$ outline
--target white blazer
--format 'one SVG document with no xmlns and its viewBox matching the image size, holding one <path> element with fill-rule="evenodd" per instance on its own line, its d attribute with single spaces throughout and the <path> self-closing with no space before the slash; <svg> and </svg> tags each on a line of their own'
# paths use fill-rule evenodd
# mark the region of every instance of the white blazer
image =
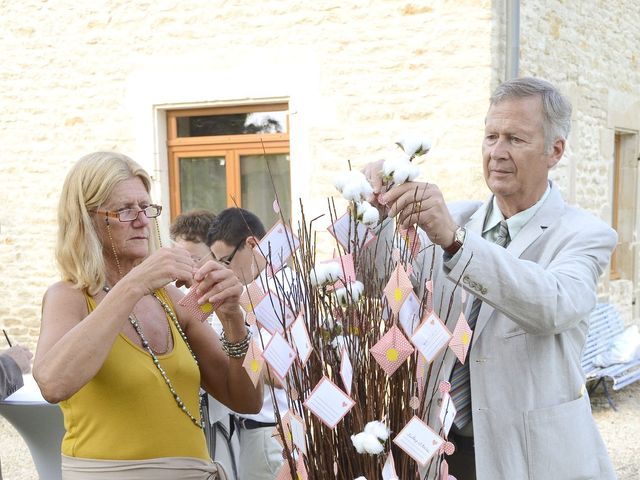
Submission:
<svg viewBox="0 0 640 480">
<path fill-rule="evenodd" d="M 490 203 L 466 202 L 452 204 L 449 208 L 457 223 L 466 227 L 466 237 L 459 260 L 450 271 L 443 263 L 443 252 L 439 247 L 426 249 L 413 267 L 427 273 L 435 255 L 433 280 L 435 309 L 440 312 L 449 329 L 453 330 L 462 308 L 462 288 L 483 300 L 469 354 L 477 480 L 519 479 L 536 480 L 604 480 L 616 478 L 605 447 L 593 419 L 581 364 L 581 356 L 588 327 L 588 315 L 595 305 L 598 279 L 607 265 L 618 236 L 609 226 L 585 212 L 565 204 L 557 188 L 552 183 L 550 193 L 540 208 L 505 249 L 483 239 L 481 235 L 486 212 Z M 435 360 L 437 366 L 444 356 L 444 364 L 439 377 L 432 377 L 425 394 L 435 392 L 433 406 L 428 415 L 429 424 L 439 426 L 437 401 L 439 397 L 437 386 L 440 380 L 449 378 L 456 358 L 449 348 Z M 453 300 L 450 312 L 446 313 L 452 294 Z M 423 245 L 430 240 L 423 234 Z"/>
</svg>

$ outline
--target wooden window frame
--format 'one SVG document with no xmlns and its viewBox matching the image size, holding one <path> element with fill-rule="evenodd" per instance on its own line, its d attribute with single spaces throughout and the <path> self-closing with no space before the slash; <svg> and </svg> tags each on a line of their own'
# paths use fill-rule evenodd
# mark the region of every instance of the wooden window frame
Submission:
<svg viewBox="0 0 640 480">
<path fill-rule="evenodd" d="M 279 111 L 288 111 L 289 107 L 287 103 L 266 103 L 234 106 L 173 110 L 167 111 L 167 137 L 171 222 L 181 212 L 179 162 L 182 157 L 215 156 L 224 157 L 225 161 L 227 184 L 227 207 L 242 206 L 241 190 L 240 157 L 244 155 L 277 154 L 290 154 L 289 125 L 289 120 L 287 116 L 286 133 L 264 134 L 250 134 L 186 137 L 178 137 L 177 121 L 179 117 Z"/>
</svg>

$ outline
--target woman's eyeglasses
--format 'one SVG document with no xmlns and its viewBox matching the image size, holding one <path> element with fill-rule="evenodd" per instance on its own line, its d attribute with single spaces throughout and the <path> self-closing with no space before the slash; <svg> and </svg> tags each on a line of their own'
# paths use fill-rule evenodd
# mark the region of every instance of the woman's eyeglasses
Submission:
<svg viewBox="0 0 640 480">
<path fill-rule="evenodd" d="M 149 205 L 148 207 L 139 210 L 135 209 L 124 209 L 116 211 L 96 210 L 91 211 L 91 213 L 102 214 L 108 217 L 117 218 L 121 222 L 131 222 L 137 219 L 142 211 L 147 218 L 156 218 L 161 214 L 162 206 L 158 205 Z"/>
</svg>

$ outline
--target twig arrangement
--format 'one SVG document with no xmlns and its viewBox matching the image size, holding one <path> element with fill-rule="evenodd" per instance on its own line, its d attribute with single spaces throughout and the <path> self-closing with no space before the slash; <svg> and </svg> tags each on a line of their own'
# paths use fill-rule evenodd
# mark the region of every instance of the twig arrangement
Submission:
<svg viewBox="0 0 640 480">
<path fill-rule="evenodd" d="M 392 441 L 414 416 L 425 419 L 436 406 L 439 391 L 425 392 L 430 376 L 439 374 L 442 362 L 428 364 L 417 350 L 410 354 L 390 376 L 371 353 L 374 347 L 393 326 L 399 327 L 399 317 L 390 307 L 383 291 L 399 267 L 408 272 L 419 300 L 419 319 L 425 318 L 432 310 L 435 289 L 431 282 L 436 252 L 431 244 L 421 246 L 417 243 L 408 241 L 407 233 L 396 228 L 391 243 L 373 235 L 371 230 L 359 230 L 356 219 L 361 211 L 353 198 L 347 213 L 351 218 L 346 242 L 336 239 L 334 259 L 319 259 L 316 242 L 315 219 L 307 221 L 302 203 L 300 203 L 300 222 L 295 229 L 289 224 L 290 231 L 295 231 L 299 246 L 296 251 L 294 238 L 290 242 L 291 250 L 295 250 L 289 261 L 294 280 L 288 282 L 274 274 L 270 295 L 275 293 L 283 302 L 273 300 L 272 304 L 284 319 L 286 307 L 303 318 L 311 341 L 312 352 L 307 361 L 295 360 L 283 381 L 289 393 L 289 413 L 280 412 L 275 404 L 277 425 L 274 433 L 283 444 L 285 463 L 278 478 L 322 480 L 329 478 L 378 480 L 391 452 L 395 463 L 395 475 L 400 479 L 419 479 L 418 463 Z M 303 404 L 324 376 L 349 395 L 355 404 L 332 429 Z M 387 435 L 378 437 L 379 447 L 375 453 L 358 453 L 353 436 L 369 428 L 366 424 L 376 421 L 386 426 Z M 318 266 L 321 260 L 332 260 L 340 265 L 340 276 L 324 283 L 318 281 Z M 293 414 L 302 419 L 305 427 L 304 449 L 293 441 L 294 433 L 288 418 Z M 432 457 L 426 467 L 429 478 L 440 471 L 440 463 L 444 455 L 441 451 Z M 346 385 L 341 373 L 343 355 L 347 356 L 352 366 L 352 385 Z M 412 259 L 419 255 L 428 259 L 426 263 L 430 268 L 411 272 Z M 352 260 L 356 277 L 361 284 L 343 276 L 349 269 L 341 263 Z M 333 225 L 339 220 L 333 201 L 328 202 L 328 213 Z M 282 335 L 289 344 L 296 344 L 283 320 Z M 434 312 L 446 323 L 451 302 L 437 302 L 448 307 L 446 312 Z M 275 253 L 269 248 L 261 252 L 269 262 Z M 429 425 L 435 432 L 444 437 L 442 425 Z M 362 236 L 362 231 L 368 232 L 369 237 Z"/>
</svg>

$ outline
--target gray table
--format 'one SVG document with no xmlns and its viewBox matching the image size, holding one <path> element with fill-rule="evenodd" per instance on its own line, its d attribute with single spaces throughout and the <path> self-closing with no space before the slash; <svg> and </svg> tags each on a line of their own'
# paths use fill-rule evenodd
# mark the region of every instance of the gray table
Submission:
<svg viewBox="0 0 640 480">
<path fill-rule="evenodd" d="M 28 447 L 34 462 L 40 480 L 61 480 L 61 464 L 60 447 L 64 431 L 63 417 L 59 406 L 45 401 L 31 375 L 24 375 L 25 386 L 4 400 L 0 402 L 0 413 L 17 431 L 21 435 Z"/>
</svg>

